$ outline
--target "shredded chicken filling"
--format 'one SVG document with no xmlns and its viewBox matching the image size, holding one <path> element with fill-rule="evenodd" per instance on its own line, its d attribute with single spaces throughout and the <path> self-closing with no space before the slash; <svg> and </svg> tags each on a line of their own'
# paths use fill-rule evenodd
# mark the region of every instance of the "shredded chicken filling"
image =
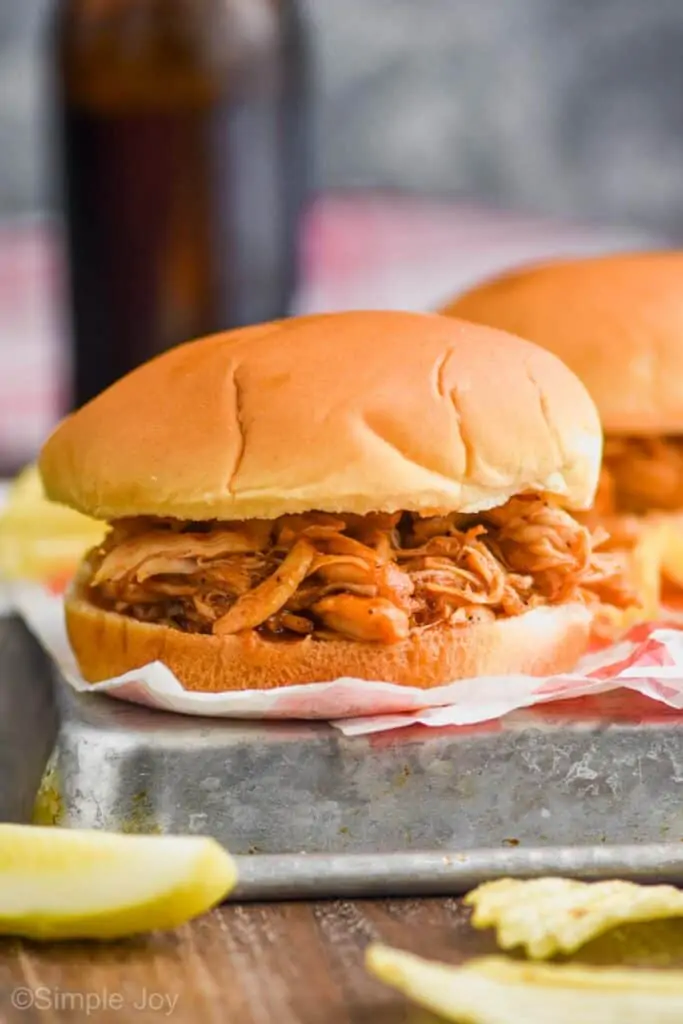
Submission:
<svg viewBox="0 0 683 1024">
<path fill-rule="evenodd" d="M 643 514 L 652 510 L 671 511 L 683 509 L 683 437 L 666 436 L 650 437 L 619 437 L 607 436 L 605 443 L 602 475 L 596 507 L 596 511 L 605 515 L 620 513 Z"/>
<path fill-rule="evenodd" d="M 88 586 L 91 599 L 103 607 L 148 622 L 219 636 L 254 630 L 271 637 L 343 638 L 389 644 L 405 639 L 412 631 L 449 623 L 471 623 L 518 615 L 539 606 L 578 601 L 624 607 L 633 602 L 613 554 L 595 552 L 605 537 L 594 536 L 567 513 L 535 497 L 523 497 L 476 516 L 451 515 L 422 518 L 413 514 L 331 515 L 317 512 L 285 516 L 273 521 L 190 523 L 169 520 L 139 519 L 116 522 L 101 547 L 91 554 Z"/>
</svg>

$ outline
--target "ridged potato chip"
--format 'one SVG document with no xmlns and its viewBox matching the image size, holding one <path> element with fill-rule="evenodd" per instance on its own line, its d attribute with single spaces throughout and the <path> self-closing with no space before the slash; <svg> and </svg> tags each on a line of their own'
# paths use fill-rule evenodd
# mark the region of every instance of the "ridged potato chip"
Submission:
<svg viewBox="0 0 683 1024">
<path fill-rule="evenodd" d="M 663 526 L 664 536 L 662 555 L 662 571 L 669 582 L 680 588 L 683 588 L 683 517 L 670 517 Z"/>
<path fill-rule="evenodd" d="M 669 885 L 646 886 L 620 880 L 591 883 L 552 877 L 527 880 L 501 879 L 483 884 L 468 894 L 464 902 L 474 908 L 472 923 L 477 929 L 495 928 L 499 947 L 507 950 L 521 945 L 531 958 L 542 960 L 561 954 L 571 954 L 592 939 L 617 926 L 679 917 L 683 917 L 683 892 Z"/>
<path fill-rule="evenodd" d="M 645 971 L 563 965 L 540 965 L 493 957 L 474 960 L 459 968 L 431 962 L 407 953 L 374 944 L 367 952 L 366 963 L 369 972 L 419 1005 L 460 1024 L 578 1024 L 679 1024 L 683 1019 L 683 972 Z"/>
<path fill-rule="evenodd" d="M 655 522 L 643 526 L 642 533 L 631 554 L 633 576 L 646 618 L 652 620 L 657 618 L 661 609 L 662 574 L 668 535 L 665 527 Z"/>
<path fill-rule="evenodd" d="M 624 609 L 618 609 L 609 605 L 602 605 L 596 613 L 593 633 L 601 639 L 610 640 L 617 638 L 637 622 L 657 620 L 662 615 L 662 576 L 668 537 L 667 526 L 659 522 L 644 519 L 640 525 L 638 537 L 632 549 L 614 553 L 620 560 L 623 569 L 637 597 L 638 604 Z"/>
</svg>

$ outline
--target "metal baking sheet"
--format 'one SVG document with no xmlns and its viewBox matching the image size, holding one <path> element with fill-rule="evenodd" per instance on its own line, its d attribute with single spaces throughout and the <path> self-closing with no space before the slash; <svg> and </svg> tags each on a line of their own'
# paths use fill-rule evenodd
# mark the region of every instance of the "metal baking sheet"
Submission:
<svg viewBox="0 0 683 1024">
<path fill-rule="evenodd" d="M 636 713 L 587 704 L 513 714 L 502 721 L 458 730 L 413 729 L 349 739 L 324 724 L 269 724 L 189 718 L 149 710 L 91 694 L 76 695 L 63 684 L 57 688 L 61 719 L 55 747 L 38 800 L 41 819 L 72 827 L 211 834 L 241 859 L 242 898 L 389 892 L 458 891 L 470 879 L 512 872 L 561 871 L 587 877 L 600 863 L 625 876 L 660 867 L 678 871 L 681 861 L 683 828 L 683 720 L 650 703 Z M 15 708 L 13 760 L 6 778 L 24 795 L 36 785 L 36 760 L 45 760 L 53 737 L 46 711 L 36 719 Z M 23 683 L 31 676 L 37 705 L 50 690 L 51 668 L 22 624 L 12 622 L 10 644 L 0 645 L 0 679 L 12 677 L 20 661 Z M 26 795 L 3 817 L 30 820 Z"/>
<path fill-rule="evenodd" d="M 679 844 L 668 843 L 639 846 L 607 846 L 488 849 L 459 852 L 434 851 L 384 854 L 328 854 L 237 857 L 239 884 L 231 897 L 234 901 L 404 896 L 457 895 L 465 893 L 486 880 L 503 877 L 530 878 L 553 874 L 593 881 L 618 877 L 643 884 L 664 882 L 683 886 L 683 850 Z"/>
</svg>

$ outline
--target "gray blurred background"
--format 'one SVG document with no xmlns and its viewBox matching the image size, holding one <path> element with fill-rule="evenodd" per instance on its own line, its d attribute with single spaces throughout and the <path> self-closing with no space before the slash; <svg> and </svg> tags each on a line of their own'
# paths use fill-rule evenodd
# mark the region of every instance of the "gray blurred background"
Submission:
<svg viewBox="0 0 683 1024">
<path fill-rule="evenodd" d="M 394 189 L 421 194 L 458 197 L 547 214 L 640 226 L 683 236 L 683 0 L 307 0 L 318 58 L 319 84 L 317 95 L 318 185 L 321 189 Z M 41 35 L 53 0 L 0 0 L 0 216 L 50 208 L 41 73 Z"/>
</svg>

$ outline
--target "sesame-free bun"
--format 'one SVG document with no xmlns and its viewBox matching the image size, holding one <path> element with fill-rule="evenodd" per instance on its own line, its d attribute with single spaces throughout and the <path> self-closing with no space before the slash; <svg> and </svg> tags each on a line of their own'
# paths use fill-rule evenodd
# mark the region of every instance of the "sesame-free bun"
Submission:
<svg viewBox="0 0 683 1024">
<path fill-rule="evenodd" d="M 396 312 L 352 312 L 295 318 L 221 334 L 174 348 L 129 374 L 61 424 L 42 450 L 40 468 L 48 497 L 104 520 L 141 515 L 170 516 L 187 520 L 273 518 L 285 513 L 315 510 L 335 512 L 479 510 L 501 504 L 517 493 L 528 491 L 557 495 L 567 507 L 581 509 L 592 503 L 602 450 L 598 414 L 582 384 L 555 356 L 527 342 L 490 329 L 431 314 Z"/>
<path fill-rule="evenodd" d="M 548 263 L 517 270 L 480 285 L 449 304 L 444 313 L 516 333 L 554 352 L 583 380 L 598 407 L 606 433 L 647 435 L 683 433 L 683 253 L 674 251 L 614 255 Z"/>
<path fill-rule="evenodd" d="M 84 678 L 92 684 L 158 660 L 167 666 L 186 690 L 210 692 L 265 689 L 351 677 L 429 689 L 454 680 L 479 676 L 524 673 L 541 676 L 570 670 L 588 646 L 592 615 L 584 605 L 570 604 L 536 609 L 523 615 L 480 624 L 436 627 L 413 633 L 408 639 L 388 646 L 343 639 L 317 640 L 311 637 L 293 640 L 266 640 L 253 631 L 224 637 L 183 632 L 98 608 L 76 589 L 66 600 L 66 619 L 69 638 Z"/>
</svg>

